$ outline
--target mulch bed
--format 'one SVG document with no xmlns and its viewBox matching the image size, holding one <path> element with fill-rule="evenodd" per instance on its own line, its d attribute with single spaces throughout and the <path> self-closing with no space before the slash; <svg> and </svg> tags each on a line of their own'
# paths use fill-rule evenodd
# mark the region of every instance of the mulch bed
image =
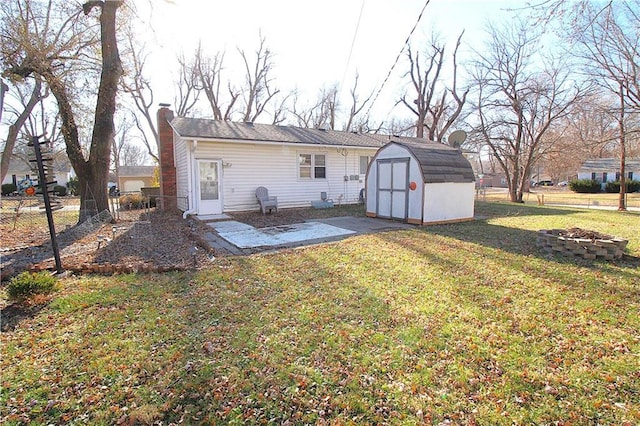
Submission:
<svg viewBox="0 0 640 426">
<path fill-rule="evenodd" d="M 117 272 L 181 270 L 195 267 L 209 261 L 213 254 L 201 240 L 205 225 L 195 220 L 183 220 L 180 215 L 154 211 L 146 220 L 139 217 L 135 220 L 126 220 L 100 225 L 89 232 L 78 233 L 72 228 L 57 234 L 58 246 L 62 265 L 65 270 L 76 272 L 87 272 L 110 273 Z M 3 234 L 2 247 L 2 279 L 4 280 L 25 270 L 55 270 L 55 263 L 47 228 L 37 231 L 32 229 L 29 233 L 0 229 Z"/>
<path fill-rule="evenodd" d="M 210 264 L 212 259 L 227 254 L 213 252 L 203 239 L 203 235 L 213 230 L 204 223 L 194 218 L 182 219 L 181 214 L 157 211 L 148 214 L 138 211 L 120 213 L 117 223 L 107 223 L 84 235 L 76 236 L 73 228 L 58 233 L 58 243 L 62 265 L 65 270 L 80 273 L 159 272 L 198 268 Z M 25 270 L 56 270 L 47 226 L 26 230 L 13 230 L 11 225 L 0 224 L 0 231 L 3 235 L 0 249 L 2 256 L 0 263 L 3 281 Z M 281 209 L 276 213 L 263 215 L 258 211 L 231 213 L 232 219 L 260 228 L 303 222 L 310 219 L 342 215 L 364 215 L 364 209 L 352 207 L 325 209 L 297 208 Z"/>
</svg>

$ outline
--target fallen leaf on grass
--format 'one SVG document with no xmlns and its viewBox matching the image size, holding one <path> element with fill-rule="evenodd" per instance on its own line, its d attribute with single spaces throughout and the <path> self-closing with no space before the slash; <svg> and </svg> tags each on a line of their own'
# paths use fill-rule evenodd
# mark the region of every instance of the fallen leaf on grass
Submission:
<svg viewBox="0 0 640 426">
<path fill-rule="evenodd" d="M 215 352 L 215 348 L 212 342 L 208 341 L 204 343 L 203 347 L 209 354 L 213 354 Z"/>
</svg>

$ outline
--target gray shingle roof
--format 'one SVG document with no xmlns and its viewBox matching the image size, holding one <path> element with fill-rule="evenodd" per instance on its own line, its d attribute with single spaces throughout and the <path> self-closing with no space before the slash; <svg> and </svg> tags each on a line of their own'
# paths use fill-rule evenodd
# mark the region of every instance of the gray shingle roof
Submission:
<svg viewBox="0 0 640 426">
<path fill-rule="evenodd" d="M 425 183 L 458 182 L 474 182 L 475 178 L 473 170 L 469 162 L 458 149 L 437 143 L 418 143 L 410 141 L 394 141 L 392 142 L 404 147 L 412 153 L 419 163 L 422 170 L 423 178 Z"/>
<path fill-rule="evenodd" d="M 594 172 L 601 171 L 605 172 L 614 171 L 618 171 L 620 168 L 620 159 L 614 158 L 603 158 L 601 159 L 591 159 L 584 162 L 580 168 L 580 172 Z M 631 158 L 627 158 L 625 162 L 625 166 L 627 170 L 640 170 L 640 159 Z"/>
<path fill-rule="evenodd" d="M 171 125 L 175 132 L 183 138 L 199 138 L 229 140 L 239 140 L 263 142 L 298 143 L 302 144 L 329 145 L 379 148 L 391 140 L 400 141 L 409 141 L 426 142 L 426 139 L 392 136 L 377 134 L 345 132 L 340 131 L 303 128 L 288 126 L 280 126 L 252 123 L 222 121 L 217 120 L 177 117 L 172 120 Z"/>
<path fill-rule="evenodd" d="M 118 173 L 119 177 L 146 177 L 153 176 L 154 172 L 155 166 L 120 166 L 118 169 Z"/>
<path fill-rule="evenodd" d="M 7 176 L 13 174 L 33 174 L 37 175 L 37 164 L 34 162 L 29 162 L 16 157 L 11 157 Z M 70 162 L 64 153 L 59 153 L 54 156 L 53 167 L 55 172 L 69 172 L 71 168 Z"/>
</svg>

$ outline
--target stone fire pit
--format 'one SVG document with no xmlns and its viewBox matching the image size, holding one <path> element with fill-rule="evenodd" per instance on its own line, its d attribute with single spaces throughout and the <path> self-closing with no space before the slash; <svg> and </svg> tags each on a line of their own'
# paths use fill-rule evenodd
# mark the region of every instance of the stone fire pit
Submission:
<svg viewBox="0 0 640 426">
<path fill-rule="evenodd" d="M 622 258 L 625 249 L 628 243 L 628 240 L 578 228 L 572 228 L 570 229 L 562 229 L 540 230 L 537 235 L 537 245 L 549 252 L 557 252 L 568 255 L 573 255 L 582 257 L 586 259 L 592 259 L 601 258 L 608 261 Z"/>
</svg>

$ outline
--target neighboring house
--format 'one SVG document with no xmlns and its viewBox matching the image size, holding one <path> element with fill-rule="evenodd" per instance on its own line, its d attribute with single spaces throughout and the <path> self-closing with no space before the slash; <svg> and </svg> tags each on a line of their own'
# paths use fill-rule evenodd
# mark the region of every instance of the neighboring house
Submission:
<svg viewBox="0 0 640 426">
<path fill-rule="evenodd" d="M 598 181 L 604 186 L 606 182 L 618 181 L 620 178 L 620 160 L 615 158 L 604 158 L 602 159 L 591 159 L 584 162 L 578 172 L 578 179 L 590 179 Z M 640 159 L 626 159 L 625 166 L 626 180 L 640 180 Z"/>
<path fill-rule="evenodd" d="M 156 166 L 118 166 L 118 188 L 121 193 L 132 192 L 139 192 L 144 187 L 148 187 L 152 185 L 155 167 Z"/>
<path fill-rule="evenodd" d="M 373 158 L 366 177 L 366 216 L 403 220 L 415 224 L 429 224 L 464 221 L 473 219 L 474 213 L 475 181 L 474 172 L 469 162 L 458 149 L 440 143 L 421 141 L 401 141 L 393 140 L 378 150 Z"/>
<path fill-rule="evenodd" d="M 176 117 L 168 108 L 161 108 L 158 113 L 158 125 L 160 137 L 161 189 L 165 208 L 176 207 L 187 214 L 206 215 L 260 209 L 254 192 L 260 186 L 267 187 L 269 195 L 278 197 L 278 208 L 306 207 L 326 196 L 334 205 L 356 203 L 360 201 L 369 162 L 379 149 L 391 140 L 402 142 L 427 142 L 423 139 L 316 129 Z"/>
<path fill-rule="evenodd" d="M 37 184 L 39 173 L 36 165 L 16 157 L 12 157 L 10 162 L 9 169 L 7 174 L 1 184 L 12 183 L 18 186 L 21 181 L 25 182 L 30 180 L 33 184 Z M 53 165 L 54 180 L 56 181 L 56 185 L 66 186 L 70 178 L 75 175 L 66 156 L 62 155 L 57 155 Z"/>
<path fill-rule="evenodd" d="M 487 173 L 483 174 L 478 174 L 479 178 L 476 182 L 477 187 L 496 187 L 507 188 L 508 186 L 506 175 L 503 173 Z"/>
</svg>

